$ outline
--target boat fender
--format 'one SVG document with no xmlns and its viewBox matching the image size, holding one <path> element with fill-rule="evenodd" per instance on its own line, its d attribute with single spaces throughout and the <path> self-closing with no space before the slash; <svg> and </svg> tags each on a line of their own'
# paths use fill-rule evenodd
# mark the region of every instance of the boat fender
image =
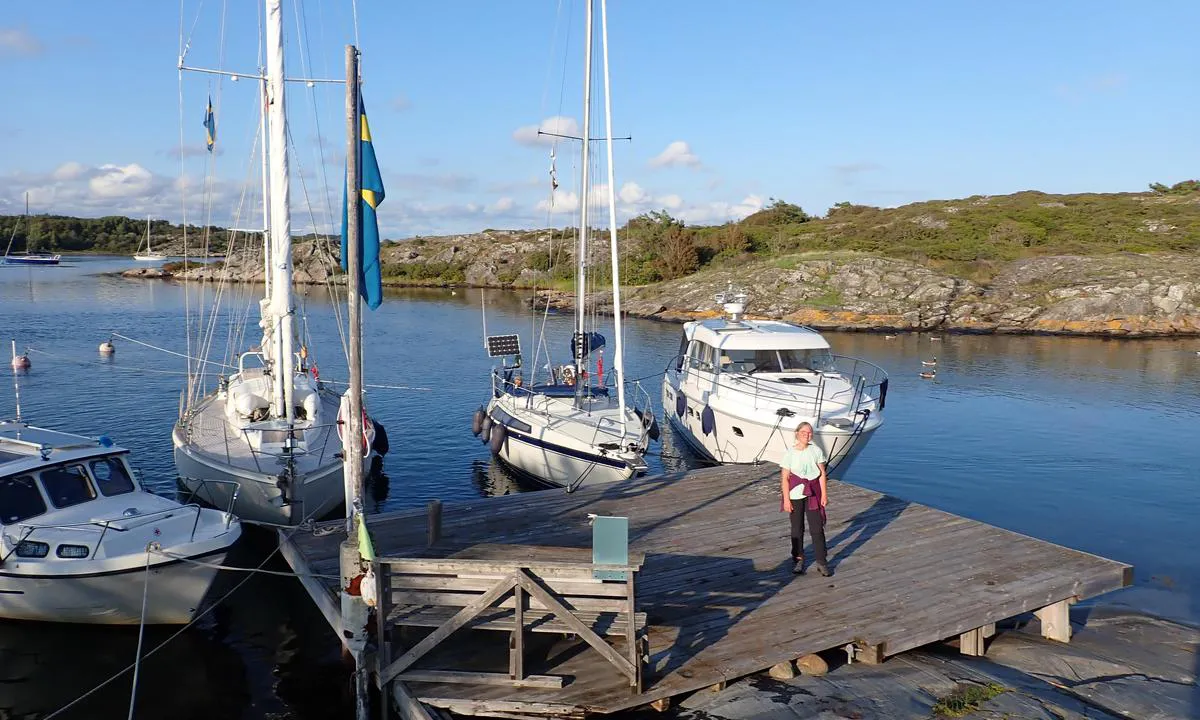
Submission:
<svg viewBox="0 0 1200 720">
<path fill-rule="evenodd" d="M 656 417 L 652 414 L 648 414 L 639 409 L 635 409 L 635 413 L 639 418 L 644 428 L 647 429 L 649 438 L 653 441 L 657 441 L 660 436 L 660 432 Z"/>
<path fill-rule="evenodd" d="M 485 414 L 480 427 L 481 442 L 485 443 L 485 444 L 489 442 L 490 434 L 491 429 L 494 423 L 490 416 Z"/>
<path fill-rule="evenodd" d="M 390 451 L 390 446 L 387 435 L 386 430 L 382 424 L 376 420 L 371 419 L 374 430 L 374 438 L 372 443 L 372 447 L 378 455 L 385 455 Z"/>
<path fill-rule="evenodd" d="M 100 355 L 112 355 L 115 351 L 115 347 L 111 341 L 105 341 L 99 344 L 98 351 Z"/>
<path fill-rule="evenodd" d="M 702 431 L 706 436 L 713 433 L 715 430 L 715 414 L 709 405 L 705 407 L 701 414 L 701 421 Z"/>
<path fill-rule="evenodd" d="M 475 412 L 472 419 L 472 425 L 471 425 L 473 434 L 477 436 L 482 432 L 482 424 L 486 414 L 482 406 L 480 406 Z"/>
<path fill-rule="evenodd" d="M 878 408 L 881 412 L 884 409 L 889 385 L 889 378 L 884 378 L 880 383 Z"/>
<path fill-rule="evenodd" d="M 490 430 L 489 443 L 489 447 L 493 455 L 498 455 L 506 442 L 508 434 L 506 426 L 499 423 L 495 423 Z"/>
<path fill-rule="evenodd" d="M 681 391 L 676 398 L 676 406 L 675 411 L 678 417 L 683 418 L 687 409 L 686 398 Z"/>
</svg>

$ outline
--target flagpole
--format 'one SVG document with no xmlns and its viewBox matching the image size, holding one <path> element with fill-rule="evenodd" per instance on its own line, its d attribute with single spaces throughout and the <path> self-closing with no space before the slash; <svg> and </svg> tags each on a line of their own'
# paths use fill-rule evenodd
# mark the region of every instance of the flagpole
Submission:
<svg viewBox="0 0 1200 720">
<path fill-rule="evenodd" d="M 362 502 L 364 443 L 362 387 L 360 274 L 361 270 L 361 217 L 360 118 L 358 51 L 353 45 L 346 45 L 347 187 L 347 226 L 346 230 L 348 318 L 349 326 L 349 384 L 342 407 L 348 409 L 343 418 L 343 465 L 348 539 L 341 546 L 342 580 L 363 578 L 364 573 L 359 538 L 359 525 L 364 522 Z M 365 650 L 368 610 L 360 589 L 369 581 L 360 579 L 358 594 L 348 593 L 349 583 L 343 582 L 342 612 L 347 641 L 355 660 L 356 720 L 368 720 L 369 676 Z"/>
</svg>

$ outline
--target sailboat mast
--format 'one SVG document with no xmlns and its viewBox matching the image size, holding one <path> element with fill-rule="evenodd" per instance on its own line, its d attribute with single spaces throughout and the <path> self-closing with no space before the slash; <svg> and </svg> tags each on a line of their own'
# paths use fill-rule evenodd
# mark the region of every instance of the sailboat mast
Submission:
<svg viewBox="0 0 1200 720">
<path fill-rule="evenodd" d="M 589 164 L 590 150 L 592 51 L 593 19 L 593 0 L 587 0 L 585 28 L 585 53 L 583 110 L 581 174 L 579 239 L 576 254 L 576 307 L 575 368 L 576 383 L 575 394 L 576 405 L 582 407 L 588 342 L 585 333 L 585 308 L 587 260 L 588 214 L 590 190 Z"/>
<path fill-rule="evenodd" d="M 604 90 L 608 190 L 609 224 L 614 323 L 614 339 L 616 382 L 620 416 L 623 435 L 625 430 L 626 412 L 624 380 L 623 336 L 621 304 L 615 185 L 615 173 L 613 159 L 613 134 L 608 44 L 606 0 L 600 0 Z"/>
<path fill-rule="evenodd" d="M 272 400 L 274 417 L 284 417 L 290 425 L 294 419 L 293 392 L 293 373 L 294 303 L 292 295 L 292 266 L 289 207 L 290 197 L 285 99 L 283 28 L 281 0 L 266 0 L 266 37 L 269 145 L 273 150 L 269 157 L 270 180 L 269 184 L 270 202 L 271 274 L 270 316 L 276 332 L 269 356 L 276 381 Z"/>
<path fill-rule="evenodd" d="M 147 255 L 151 255 L 152 251 L 150 243 L 151 241 L 151 217 L 152 216 L 148 215 L 147 220 L 146 242 L 147 248 Z"/>
<path fill-rule="evenodd" d="M 270 298 L 272 290 L 271 255 L 270 228 L 270 204 L 268 155 L 268 127 L 267 112 L 269 92 L 265 77 L 261 85 L 262 96 L 260 104 L 261 181 L 262 187 L 263 232 L 264 292 L 264 298 Z M 267 318 L 267 313 L 263 312 L 263 318 Z"/>
</svg>

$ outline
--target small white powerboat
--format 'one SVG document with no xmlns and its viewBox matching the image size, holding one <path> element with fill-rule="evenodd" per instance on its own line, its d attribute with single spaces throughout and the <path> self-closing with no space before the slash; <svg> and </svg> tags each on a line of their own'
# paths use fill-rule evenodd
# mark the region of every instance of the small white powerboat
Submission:
<svg viewBox="0 0 1200 720">
<path fill-rule="evenodd" d="M 19 421 L 0 421 L 0 618 L 70 623 L 137 624 L 143 620 L 143 596 L 145 592 L 145 624 L 186 624 L 195 616 L 228 551 L 241 534 L 241 524 L 231 513 L 184 504 L 144 491 L 128 462 L 129 452 L 104 437 L 98 439 L 35 427 Z"/>
<path fill-rule="evenodd" d="M 829 469 L 844 472 L 882 423 L 888 385 L 886 372 L 866 360 L 832 355 L 828 341 L 816 330 L 779 321 L 745 320 L 746 293 L 731 290 L 718 296 L 727 317 L 686 323 L 678 355 L 668 366 L 662 388 L 664 414 L 687 442 L 702 455 L 720 463 L 778 462 L 792 443 L 793 432 L 801 421 L 811 423 L 815 441 L 827 455 Z"/>
</svg>

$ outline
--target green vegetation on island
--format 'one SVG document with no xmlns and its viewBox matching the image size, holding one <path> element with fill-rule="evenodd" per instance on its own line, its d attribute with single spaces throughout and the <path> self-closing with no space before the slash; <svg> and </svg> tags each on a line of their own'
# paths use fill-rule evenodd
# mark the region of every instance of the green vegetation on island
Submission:
<svg viewBox="0 0 1200 720">
<path fill-rule="evenodd" d="M 1193 253 L 1200 250 L 1200 181 L 1190 180 L 1169 185 L 1152 183 L 1148 192 L 1132 193 L 1053 195 L 1034 191 L 951 200 L 932 200 L 889 209 L 839 202 L 823 217 L 811 215 L 795 204 L 772 198 L 765 208 L 741 220 L 714 226 L 690 226 L 661 209 L 634 217 L 620 229 L 623 284 L 637 286 L 675 279 L 700 271 L 815 252 L 850 251 L 906 260 L 985 282 L 996 265 L 1023 258 L 1051 255 L 1097 255 L 1121 251 Z M 565 285 L 573 275 L 571 229 L 564 230 L 486 231 L 477 234 L 388 241 L 383 251 L 383 275 L 392 284 L 436 285 L 469 284 L 522 287 Z M 145 238 L 145 221 L 117 216 L 89 219 L 49 215 L 0 216 L 0 238 L 13 237 L 13 250 L 131 254 Z M 173 255 L 183 251 L 183 227 L 159 219 L 150 226 L 155 248 Z M 229 230 L 188 226 L 192 253 L 206 243 L 210 253 L 225 253 Z M 484 256 L 492 259 L 488 273 L 480 273 L 476 267 Z M 594 263 L 597 280 L 605 279 L 607 263 Z"/>
</svg>

